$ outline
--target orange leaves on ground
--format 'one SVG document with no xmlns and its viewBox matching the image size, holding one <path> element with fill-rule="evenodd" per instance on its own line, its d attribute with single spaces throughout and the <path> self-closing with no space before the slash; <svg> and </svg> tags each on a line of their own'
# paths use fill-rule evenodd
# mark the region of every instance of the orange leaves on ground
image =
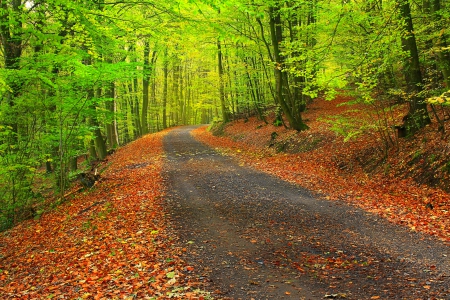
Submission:
<svg viewBox="0 0 450 300">
<path fill-rule="evenodd" d="M 53 211 L 42 216 L 40 220 L 27 221 L 0 235 L 1 260 L 0 265 L 0 293 L 5 298 L 21 298 L 40 299 L 45 298 L 120 299 L 131 296 L 140 299 L 150 296 L 165 299 L 170 292 L 173 298 L 184 298 L 184 292 L 196 294 L 184 285 L 182 273 L 183 263 L 177 255 L 181 251 L 173 246 L 175 238 L 166 227 L 162 197 L 164 193 L 164 184 L 161 175 L 162 159 L 163 155 L 162 140 L 164 133 L 146 136 L 117 151 L 110 160 L 110 166 L 102 176 L 102 182 L 90 190 L 82 192 L 58 207 Z"/>
<path fill-rule="evenodd" d="M 404 225 L 415 231 L 419 231 L 434 235 L 445 241 L 450 241 L 450 195 L 442 190 L 418 184 L 411 179 L 400 178 L 391 172 L 386 174 L 383 170 L 368 176 L 361 167 L 355 163 L 355 154 L 374 149 L 373 140 L 364 136 L 354 141 L 345 142 L 328 129 L 329 125 L 319 119 L 326 114 L 336 114 L 345 112 L 345 106 L 335 106 L 349 99 L 340 99 L 332 102 L 317 99 L 304 116 L 311 129 L 300 133 L 282 128 L 264 124 L 255 118 L 250 118 L 247 123 L 240 119 L 225 126 L 225 136 L 217 137 L 206 131 L 206 127 L 195 130 L 193 134 L 196 138 L 227 154 L 237 157 L 241 163 L 272 174 L 288 181 L 293 182 L 318 193 L 328 199 L 345 201 L 382 216 L 393 222 Z M 286 145 L 274 143 L 273 135 L 276 141 L 288 141 Z M 282 152 L 283 147 L 290 147 L 287 152 Z M 429 203 L 433 203 L 435 209 L 430 209 Z M 389 167 L 394 168 L 394 163 Z"/>
</svg>

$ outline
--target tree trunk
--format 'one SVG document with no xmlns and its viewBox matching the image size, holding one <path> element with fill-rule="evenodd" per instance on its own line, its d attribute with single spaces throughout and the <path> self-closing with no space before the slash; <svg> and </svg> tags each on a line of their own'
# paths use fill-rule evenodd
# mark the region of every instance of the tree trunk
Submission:
<svg viewBox="0 0 450 300">
<path fill-rule="evenodd" d="M 268 123 L 266 119 L 260 106 L 261 101 L 258 89 L 258 82 L 252 78 L 248 69 L 248 67 L 250 63 L 248 58 L 244 58 L 247 80 L 248 89 L 250 93 L 252 100 L 253 98 L 254 106 L 258 114 L 258 118 L 264 122 L 265 124 L 269 124 Z M 253 67 L 255 67 L 254 65 L 253 63 Z"/>
<path fill-rule="evenodd" d="M 123 137 L 123 144 L 126 144 L 131 141 L 131 136 L 128 123 L 129 123 L 128 114 L 128 104 L 129 100 L 125 97 L 120 97 L 118 98 L 122 100 L 121 103 L 120 110 L 122 113 L 123 118 L 120 123 L 120 124 L 122 124 L 123 131 L 123 135 L 122 133 L 119 135 Z M 124 84 L 123 87 L 124 90 L 127 91 L 127 84 Z"/>
<path fill-rule="evenodd" d="M 139 135 L 138 130 L 138 126 L 136 122 L 135 111 L 135 104 L 133 92 L 133 82 L 131 81 L 132 82 L 128 82 L 125 84 L 127 95 L 127 102 L 128 100 L 129 111 L 123 111 L 126 115 L 130 114 L 131 128 L 133 135 L 132 139 L 136 139 Z"/>
<path fill-rule="evenodd" d="M 92 109 L 93 115 L 90 120 L 91 125 L 94 129 L 94 142 L 97 155 L 98 159 L 103 160 L 106 158 L 107 154 L 107 149 L 106 145 L 105 140 L 101 132 L 100 125 L 96 115 L 96 107 L 93 103 L 90 108 Z M 94 98 L 94 91 L 95 90 L 91 89 L 88 92 L 88 96 L 90 99 Z"/>
<path fill-rule="evenodd" d="M 143 78 L 142 82 L 143 86 L 143 91 L 142 93 L 143 97 L 141 122 L 142 130 L 142 134 L 144 135 L 148 133 L 148 116 L 149 94 L 149 80 L 151 71 L 149 59 L 150 51 L 150 44 L 148 40 L 144 40 L 144 53 L 143 74 Z"/>
<path fill-rule="evenodd" d="M 179 111 L 180 117 L 179 124 L 186 125 L 184 119 L 185 121 L 185 115 L 184 96 L 183 90 L 184 88 L 184 81 L 183 68 L 181 64 L 180 63 L 179 72 L 179 82 L 178 97 L 178 101 Z"/>
<path fill-rule="evenodd" d="M 163 70 L 164 76 L 163 85 L 162 114 L 162 124 L 164 130 L 168 127 L 167 124 L 167 103 L 168 83 L 168 50 L 166 46 L 164 54 Z"/>
<path fill-rule="evenodd" d="M 107 138 L 108 144 L 110 148 L 116 148 L 118 145 L 118 141 L 116 133 L 117 132 L 115 126 L 116 125 L 114 121 L 115 117 L 115 86 L 114 82 L 110 82 L 109 87 L 108 86 L 106 91 L 107 95 L 106 96 L 111 99 L 107 101 L 106 100 L 105 106 L 106 104 L 106 108 L 112 117 L 110 121 L 106 124 Z"/>
<path fill-rule="evenodd" d="M 184 119 L 184 124 L 188 125 L 191 124 L 191 109 L 190 105 L 191 95 L 191 90 L 190 86 L 191 84 L 190 79 L 190 75 L 189 71 L 190 69 L 190 65 L 186 63 L 185 68 L 185 83 L 186 89 L 184 101 L 184 112 L 185 110 Z"/>
<path fill-rule="evenodd" d="M 105 159 L 107 155 L 107 149 L 105 140 L 102 135 L 99 122 L 97 118 L 97 111 L 96 113 L 97 108 L 93 102 L 90 106 L 90 108 L 92 111 L 92 115 L 90 119 L 90 124 L 94 129 L 94 135 L 93 144 L 91 142 L 91 148 L 94 143 L 97 157 L 101 160 Z M 94 87 L 90 87 L 87 92 L 88 99 L 94 99 L 95 95 Z M 91 65 L 93 60 L 89 57 L 84 63 L 87 65 Z M 90 154 L 95 152 L 91 149 L 90 149 Z"/>
<path fill-rule="evenodd" d="M 89 144 L 89 159 L 87 160 L 91 161 L 89 162 L 97 160 L 98 158 L 94 140 L 91 140 Z"/>
<path fill-rule="evenodd" d="M 441 68 L 445 83 L 447 88 L 450 89 L 450 52 L 447 40 L 449 35 L 445 34 L 445 29 L 441 19 L 443 19 L 439 13 L 441 10 L 441 0 L 432 0 L 431 11 L 433 15 L 434 21 L 438 23 L 436 30 L 443 33 L 437 38 L 436 45 L 438 49 L 439 66 Z"/>
<path fill-rule="evenodd" d="M 177 58 L 173 62 L 172 84 L 172 98 L 171 96 L 172 102 L 171 100 L 172 112 L 174 113 L 173 120 L 174 124 L 176 125 L 180 124 L 180 117 L 181 117 L 179 101 L 179 88 L 180 90 L 179 83 L 179 79 L 181 70 L 180 63 Z"/>
<path fill-rule="evenodd" d="M 4 65 L 5 69 L 10 70 L 19 70 L 20 66 L 20 60 L 22 53 L 22 19 L 20 15 L 21 11 L 21 0 L 12 0 L 8 1 L 4 0 L 0 2 L 0 30 L 1 44 L 3 49 Z M 21 86 L 20 81 L 16 78 L 12 78 L 12 74 L 10 72 L 5 82 L 9 85 L 9 90 L 6 94 L 6 99 L 10 107 L 14 108 L 16 99 L 20 93 Z M 15 141 L 11 141 L 14 145 L 16 143 L 18 130 L 17 113 L 13 108 L 11 113 L 6 116 L 6 122 L 12 129 L 13 134 L 12 136 Z M 16 15 L 13 20 L 11 19 L 11 15 Z"/>
<path fill-rule="evenodd" d="M 135 120 L 137 137 L 143 136 L 142 135 L 142 130 L 140 110 L 139 108 L 140 106 L 138 94 L 138 80 L 136 76 L 133 80 L 133 94 L 132 101 L 134 101 L 134 107 L 133 116 Z"/>
<path fill-rule="evenodd" d="M 289 90 L 289 85 L 283 73 L 284 59 L 281 55 L 280 46 L 283 40 L 281 19 L 279 7 L 270 6 L 269 10 L 270 16 L 270 28 L 272 40 L 273 54 L 275 66 L 274 72 L 276 85 L 275 88 L 275 94 L 276 104 L 280 106 L 284 113 L 289 123 L 290 127 L 298 131 L 306 130 L 308 127 L 302 120 L 300 112 L 295 113 L 295 108 L 291 103 L 287 103 L 284 92 Z"/>
<path fill-rule="evenodd" d="M 409 104 L 409 110 L 408 115 L 404 118 L 405 122 L 404 124 L 405 128 L 408 133 L 413 133 L 419 129 L 430 123 L 430 118 L 427 111 L 427 105 L 423 96 L 419 94 L 423 91 L 423 82 L 420 67 L 419 55 L 414 32 L 409 0 L 397 0 L 397 3 L 400 9 L 400 21 L 403 25 L 403 31 L 401 41 L 402 49 L 410 55 L 404 62 L 404 74 L 407 86 L 407 91 L 410 97 Z"/>
<path fill-rule="evenodd" d="M 220 103 L 222 115 L 222 119 L 225 123 L 229 122 L 228 113 L 226 106 L 225 100 L 224 83 L 224 72 L 223 65 L 222 52 L 221 43 L 219 39 L 217 40 L 218 58 L 218 65 L 219 81 L 219 85 Z"/>
</svg>

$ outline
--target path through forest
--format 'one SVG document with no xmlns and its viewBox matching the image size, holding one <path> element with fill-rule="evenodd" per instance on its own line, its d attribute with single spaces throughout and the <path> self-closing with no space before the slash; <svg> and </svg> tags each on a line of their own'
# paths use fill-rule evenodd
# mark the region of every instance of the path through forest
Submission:
<svg viewBox="0 0 450 300">
<path fill-rule="evenodd" d="M 210 291 L 216 299 L 318 299 L 329 298 L 362 299 L 448 299 L 450 295 L 450 250 L 437 240 L 392 224 L 374 215 L 346 204 L 317 199 L 301 188 L 255 170 L 241 166 L 231 158 L 223 156 L 193 139 L 189 132 L 195 127 L 180 127 L 167 134 L 164 141 L 167 158 L 165 175 L 169 193 L 166 199 L 174 228 L 181 237 L 180 246 L 186 248 L 184 259 L 192 267 L 188 270 L 191 283 Z"/>
</svg>

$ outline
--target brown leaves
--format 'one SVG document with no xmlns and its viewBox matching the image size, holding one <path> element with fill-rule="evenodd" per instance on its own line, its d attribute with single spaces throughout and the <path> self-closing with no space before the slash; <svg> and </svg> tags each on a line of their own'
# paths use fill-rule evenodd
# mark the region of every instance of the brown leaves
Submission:
<svg viewBox="0 0 450 300">
<path fill-rule="evenodd" d="M 0 241 L 2 259 L 0 263 L 0 293 L 7 298 L 45 298 L 57 297 L 91 299 L 115 299 L 127 297 L 143 298 L 153 296 L 163 299 L 170 294 L 174 298 L 185 298 L 184 293 L 196 294 L 187 286 L 182 285 L 182 276 L 183 263 L 178 256 L 179 250 L 172 244 L 176 238 L 167 230 L 163 204 L 161 200 L 165 190 L 161 176 L 162 156 L 162 138 L 164 133 L 147 136 L 130 144 L 116 152 L 111 165 L 103 175 L 103 181 L 90 191 L 79 194 L 71 201 L 65 203 L 52 212 L 44 215 L 39 221 L 28 221 L 2 234 Z"/>
<path fill-rule="evenodd" d="M 328 129 L 328 124 L 319 120 L 321 116 L 341 113 L 345 110 L 344 106 L 336 107 L 336 103 L 317 99 L 304 116 L 309 122 L 310 130 L 298 133 L 269 125 L 263 125 L 255 118 L 250 118 L 249 122 L 237 121 L 226 126 L 225 132 L 228 137 L 214 137 L 203 128 L 197 129 L 193 134 L 200 140 L 230 155 L 237 157 L 241 163 L 272 174 L 281 178 L 322 194 L 329 200 L 340 200 L 348 202 L 380 215 L 393 222 L 404 225 L 415 231 L 419 231 L 434 235 L 445 241 L 450 241 L 450 195 L 439 189 L 417 184 L 411 179 L 394 176 L 393 170 L 397 165 L 401 174 L 403 162 L 393 154 L 389 172 L 383 170 L 367 175 L 359 165 L 357 153 L 369 152 L 374 148 L 373 139 L 364 136 L 353 142 L 344 142 Z M 276 140 L 288 142 L 288 153 L 280 152 L 272 146 L 271 138 L 273 131 L 277 133 Z M 304 148 L 300 145 L 310 142 L 315 137 L 320 137 L 314 147 Z M 338 104 L 349 99 L 337 99 Z M 429 145 L 436 145 L 431 140 Z"/>
</svg>

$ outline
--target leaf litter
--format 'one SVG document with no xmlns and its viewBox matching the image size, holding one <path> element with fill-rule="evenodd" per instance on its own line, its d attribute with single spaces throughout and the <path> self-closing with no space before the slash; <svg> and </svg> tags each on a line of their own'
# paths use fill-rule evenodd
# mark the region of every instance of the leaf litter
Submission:
<svg viewBox="0 0 450 300">
<path fill-rule="evenodd" d="M 426 128 L 413 139 L 399 141 L 399 148 L 391 148 L 386 162 L 376 161 L 375 171 L 369 172 L 361 166 L 374 159 L 377 154 L 375 149 L 380 141 L 369 134 L 347 141 L 330 130 L 330 125 L 325 120 L 327 115 L 351 114 L 362 120 L 365 116 L 347 108 L 341 104 L 350 100 L 343 96 L 333 101 L 316 100 L 303 115 L 311 129 L 299 133 L 293 130 L 267 125 L 255 117 L 232 122 L 225 126 L 223 135 L 215 136 L 208 132 L 206 127 L 201 127 L 192 132 L 197 139 L 224 153 L 238 158 L 241 165 L 250 166 L 306 188 L 329 200 L 338 200 L 347 202 L 383 217 L 394 223 L 406 226 L 412 231 L 416 231 L 435 236 L 447 244 L 450 242 L 450 195 L 444 188 L 449 184 L 448 175 L 440 169 L 434 172 L 432 177 L 443 178 L 439 182 L 442 188 L 420 183 L 420 177 L 424 175 L 425 171 L 412 164 L 410 154 L 417 146 L 418 141 L 424 141 L 420 147 L 423 154 L 428 152 L 424 149 L 445 149 L 446 145 L 437 129 L 431 126 Z M 361 153 L 370 153 L 369 157 L 361 157 Z"/>
<path fill-rule="evenodd" d="M 186 249 L 176 246 L 177 237 L 173 234 L 166 218 L 162 200 L 165 188 L 161 173 L 163 159 L 162 140 L 165 132 L 147 136 L 126 146 L 115 153 L 111 160 L 111 166 L 105 171 L 102 183 L 77 195 L 40 219 L 24 222 L 11 230 L 2 233 L 0 237 L 0 291 L 4 298 L 113 299 L 137 298 L 142 299 L 203 299 L 211 297 L 207 293 L 193 288 L 191 282 L 187 282 L 182 272 L 193 271 L 194 267 L 187 265 L 180 257 Z M 442 190 L 418 184 L 410 179 L 400 178 L 393 174 L 369 176 L 360 169 L 342 165 L 335 160 L 337 155 L 348 158 L 361 141 L 345 143 L 331 134 L 326 125 L 316 118 L 310 115 L 312 131 L 300 133 L 310 139 L 310 147 L 296 153 L 288 153 L 272 148 L 266 138 L 276 131 L 279 139 L 288 137 L 295 138 L 297 134 L 282 128 L 263 126 L 253 117 L 246 123 L 239 121 L 225 129 L 229 137 L 214 137 L 201 127 L 193 134 L 199 139 L 229 154 L 239 157 L 242 165 L 249 165 L 310 189 L 329 199 L 346 201 L 382 216 L 393 222 L 407 226 L 414 231 L 419 231 L 434 235 L 445 241 L 450 241 L 448 211 L 449 195 Z M 314 256 L 305 253 L 306 264 L 292 265 L 300 272 L 318 272 L 328 276 L 333 269 L 350 268 L 366 262 L 353 262 L 344 256 L 331 259 L 322 255 Z M 430 209 L 425 203 L 434 203 L 438 209 Z M 426 290 L 430 286 L 425 283 L 422 288 Z M 344 294 L 326 294 L 339 297 Z"/>
<path fill-rule="evenodd" d="M 67 299 L 203 299 L 207 294 L 192 288 L 184 280 L 183 272 L 186 267 L 180 256 L 183 250 L 175 246 L 176 236 L 172 233 L 166 218 L 162 200 L 165 190 L 161 172 L 163 158 L 162 139 L 166 132 L 146 136 L 118 150 L 110 160 L 110 167 L 104 172 L 102 182 L 93 188 L 79 193 L 52 211 L 41 216 L 40 220 L 31 220 L 24 222 L 0 235 L 0 292 L 2 298 L 19 299 L 40 299 L 44 298 Z"/>
</svg>

